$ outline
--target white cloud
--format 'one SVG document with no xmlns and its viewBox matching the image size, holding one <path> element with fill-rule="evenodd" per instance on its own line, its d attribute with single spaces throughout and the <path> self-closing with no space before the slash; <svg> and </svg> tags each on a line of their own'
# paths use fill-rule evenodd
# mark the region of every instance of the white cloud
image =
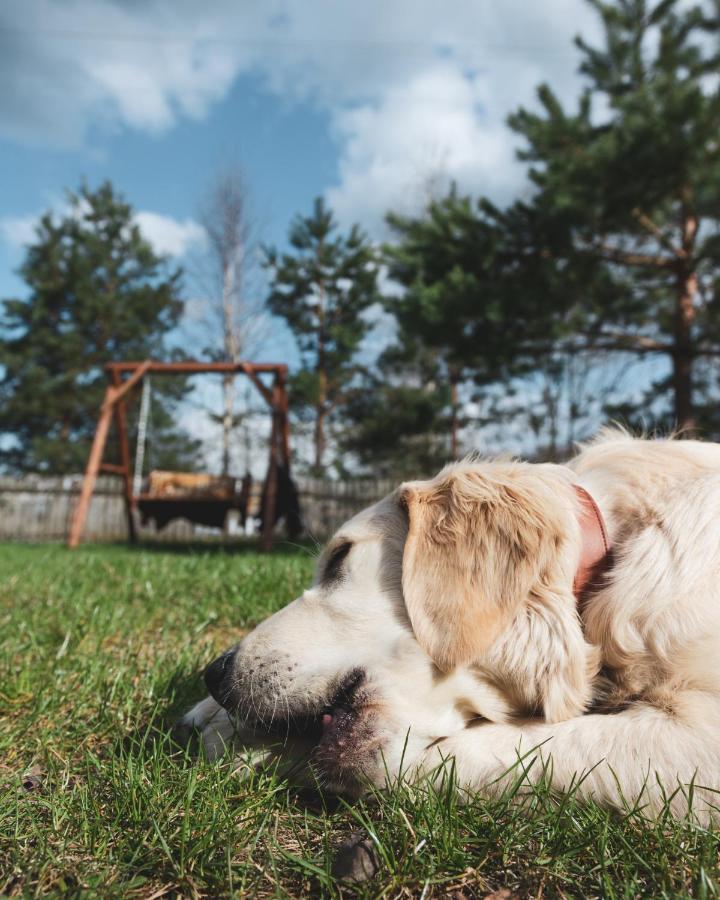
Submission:
<svg viewBox="0 0 720 900">
<path fill-rule="evenodd" d="M 94 130 L 128 127 L 157 132 L 169 128 L 181 118 L 203 118 L 210 105 L 223 97 L 240 71 L 247 71 L 263 56 L 262 39 L 267 35 L 271 12 L 258 3 L 237 4 L 234 0 L 219 0 L 212 4 L 198 4 L 193 0 L 64 0 L 26 0 L 22 3 L 0 3 L 2 50 L 0 54 L 0 133 L 31 144 L 80 147 Z M 245 40 L 250 36 L 258 36 L 260 43 Z"/>
<path fill-rule="evenodd" d="M 142 234 L 153 246 L 156 252 L 164 255 L 183 256 L 192 248 L 203 245 L 206 240 L 206 234 L 204 228 L 198 223 L 190 219 L 179 221 L 171 217 L 148 211 L 142 211 L 137 213 L 135 218 Z"/>
<path fill-rule="evenodd" d="M 160 254 L 181 257 L 190 250 L 202 246 L 206 239 L 205 229 L 199 224 L 191 219 L 177 220 L 172 217 L 149 211 L 141 211 L 136 214 L 135 219 L 143 236 L 151 243 L 156 252 Z M 41 216 L 32 214 L 27 216 L 7 217 L 0 219 L 0 236 L 12 251 L 16 251 L 33 242 L 36 237 L 36 226 Z M 59 202 L 55 207 L 55 212 L 61 216 L 67 213 L 67 205 Z"/>
<path fill-rule="evenodd" d="M 0 219 L 0 234 L 4 240 L 12 249 L 16 250 L 32 242 L 35 237 L 35 229 L 37 222 L 37 217 L 32 215 L 27 216 L 7 217 Z"/>
<path fill-rule="evenodd" d="M 268 3 L 218 0 L 208 5 L 190 0 L 68 0 L 28 0 L 0 5 L 0 25 L 5 27 L 0 65 L 0 134 L 28 142 L 77 146 L 104 129 L 131 128 L 158 133 L 185 118 L 201 119 L 243 73 L 258 74 L 269 91 L 290 101 L 308 100 L 328 113 L 339 147 L 339 172 L 329 194 L 344 221 L 357 218 L 374 227 L 395 197 L 417 198 L 428 178 L 456 179 L 462 188 L 486 192 L 503 199 L 522 184 L 505 118 L 518 104 L 532 102 L 534 86 L 548 79 L 566 99 L 577 93 L 577 54 L 570 41 L 577 31 L 595 35 L 595 15 L 584 0 L 544 0 L 539 5 L 513 0 L 496 3 L 474 0 L 370 0 L 362 4 L 344 0 L 274 0 Z"/>
<path fill-rule="evenodd" d="M 335 126 L 342 140 L 339 184 L 328 191 L 329 201 L 342 221 L 358 218 L 367 225 L 376 226 L 378 218 L 389 208 L 410 212 L 431 195 L 445 190 L 453 179 L 467 191 L 483 190 L 498 199 L 509 199 L 522 182 L 522 170 L 514 160 L 512 136 L 502 124 L 488 119 L 479 104 L 483 88 L 477 77 L 466 76 L 453 64 L 440 62 L 415 76 L 410 82 L 390 89 L 379 103 L 364 105 L 336 115 Z"/>
<path fill-rule="evenodd" d="M 504 204 L 525 189 L 524 167 L 515 158 L 520 139 L 507 127 L 507 116 L 521 105 L 534 106 L 537 85 L 547 80 L 564 101 L 572 103 L 578 91 L 577 56 L 572 47 L 572 37 L 580 28 L 585 35 L 595 36 L 597 26 L 586 4 L 572 0 L 549 0 L 534 6 L 507 0 L 503 3 L 485 6 L 482 22 L 454 21 L 454 34 L 447 37 L 449 50 L 423 62 L 364 102 L 337 108 L 332 117 L 341 148 L 338 183 L 327 190 L 328 198 L 344 223 L 357 219 L 375 231 L 388 208 L 411 212 L 456 181 L 461 191 L 485 194 Z"/>
</svg>

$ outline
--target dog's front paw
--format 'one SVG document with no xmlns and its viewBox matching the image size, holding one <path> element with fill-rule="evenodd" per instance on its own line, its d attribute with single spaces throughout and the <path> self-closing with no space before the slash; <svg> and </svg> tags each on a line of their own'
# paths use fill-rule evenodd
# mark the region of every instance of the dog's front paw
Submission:
<svg viewBox="0 0 720 900">
<path fill-rule="evenodd" d="M 216 760 L 225 753 L 226 747 L 234 741 L 236 730 L 225 709 L 218 704 L 212 697 L 208 696 L 193 707 L 177 724 L 173 730 L 173 735 L 177 741 L 183 745 L 187 745 L 193 733 L 199 735 L 207 757 L 212 760 Z"/>
</svg>

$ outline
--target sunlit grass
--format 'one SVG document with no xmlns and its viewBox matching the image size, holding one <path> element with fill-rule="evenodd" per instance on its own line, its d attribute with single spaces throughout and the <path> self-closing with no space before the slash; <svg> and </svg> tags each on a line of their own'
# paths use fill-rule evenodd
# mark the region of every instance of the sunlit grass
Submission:
<svg viewBox="0 0 720 900">
<path fill-rule="evenodd" d="M 293 547 L 266 556 L 247 550 L 235 553 L 89 547 L 70 553 L 61 547 L 0 547 L 0 892 L 21 895 L 158 896 L 162 894 L 220 896 L 294 896 L 349 893 L 332 881 L 331 868 L 336 847 L 350 832 L 365 832 L 375 845 L 381 868 L 378 877 L 352 892 L 364 896 L 481 896 L 504 888 L 523 896 L 637 897 L 715 896 L 720 872 L 716 834 L 667 820 L 651 825 L 635 814 L 624 817 L 555 797 L 541 787 L 519 804 L 510 799 L 459 803 L 455 792 L 403 787 L 350 806 L 301 796 L 270 771 L 238 777 L 229 762 L 211 765 L 171 741 L 171 723 L 204 692 L 198 672 L 241 633 L 297 594 L 309 579 L 313 559 Z"/>
</svg>

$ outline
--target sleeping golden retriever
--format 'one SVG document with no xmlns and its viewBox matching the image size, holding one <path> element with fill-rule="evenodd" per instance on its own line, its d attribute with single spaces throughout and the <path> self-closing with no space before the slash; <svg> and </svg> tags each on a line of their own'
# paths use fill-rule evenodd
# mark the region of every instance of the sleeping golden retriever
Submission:
<svg viewBox="0 0 720 900">
<path fill-rule="evenodd" d="M 452 758 L 460 788 L 490 793 L 516 778 L 519 757 L 528 781 L 545 776 L 559 792 L 574 787 L 579 796 L 616 806 L 640 800 L 650 814 L 668 800 L 676 815 L 686 813 L 690 794 L 695 816 L 712 818 L 720 785 L 720 446 L 692 441 L 640 440 L 612 431 L 584 449 L 569 465 L 470 460 L 448 466 L 431 481 L 410 482 L 342 526 L 323 551 L 312 586 L 208 667 L 205 678 L 211 694 L 187 715 L 185 723 L 199 727 L 211 755 L 231 740 L 278 740 L 286 754 L 303 759 L 331 789 L 351 792 L 398 777 L 419 778 Z M 534 756 L 552 765 L 528 765 Z"/>
</svg>

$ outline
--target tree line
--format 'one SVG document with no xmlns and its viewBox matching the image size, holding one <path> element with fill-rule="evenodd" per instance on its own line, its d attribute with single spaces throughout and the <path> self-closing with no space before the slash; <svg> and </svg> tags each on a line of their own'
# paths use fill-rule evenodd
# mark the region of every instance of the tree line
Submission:
<svg viewBox="0 0 720 900">
<path fill-rule="evenodd" d="M 286 249 L 263 249 L 268 311 L 284 319 L 297 342 L 301 361 L 291 380 L 291 409 L 313 429 L 310 469 L 398 474 L 428 470 L 472 448 L 477 428 L 489 429 L 498 450 L 510 434 L 540 456 L 556 457 L 611 418 L 646 429 L 678 430 L 711 438 L 720 436 L 718 365 L 720 358 L 720 167 L 719 0 L 692 6 L 673 0 L 590 0 L 604 29 L 599 47 L 577 38 L 583 87 L 574 109 L 566 108 L 547 84 L 538 87 L 536 109 L 518 109 L 507 122 L 518 137 L 530 187 L 525 196 L 501 208 L 486 197 L 467 197 L 454 187 L 415 215 L 387 214 L 391 238 L 379 248 L 357 225 L 343 231 L 322 199 L 290 225 Z M 28 299 L 5 301 L 0 384 L 1 455 L 6 468 L 52 471 L 79 470 L 102 388 L 101 362 L 113 356 L 164 356 L 182 315 L 181 274 L 144 242 L 123 199 L 108 184 L 71 195 L 71 212 L 59 222 L 45 216 L 20 272 L 31 291 Z M 162 397 L 167 463 L 186 464 L 198 449 L 173 426 L 173 412 L 186 390 L 182 383 Z M 219 257 L 225 300 L 237 279 L 238 256 L 222 241 L 243 223 L 214 215 L 207 219 Z M 393 333 L 378 358 L 366 344 L 381 310 Z M 225 302 L 225 339 L 215 358 L 234 358 L 239 351 Z M 220 420 L 227 437 L 235 422 L 228 387 Z"/>
</svg>

